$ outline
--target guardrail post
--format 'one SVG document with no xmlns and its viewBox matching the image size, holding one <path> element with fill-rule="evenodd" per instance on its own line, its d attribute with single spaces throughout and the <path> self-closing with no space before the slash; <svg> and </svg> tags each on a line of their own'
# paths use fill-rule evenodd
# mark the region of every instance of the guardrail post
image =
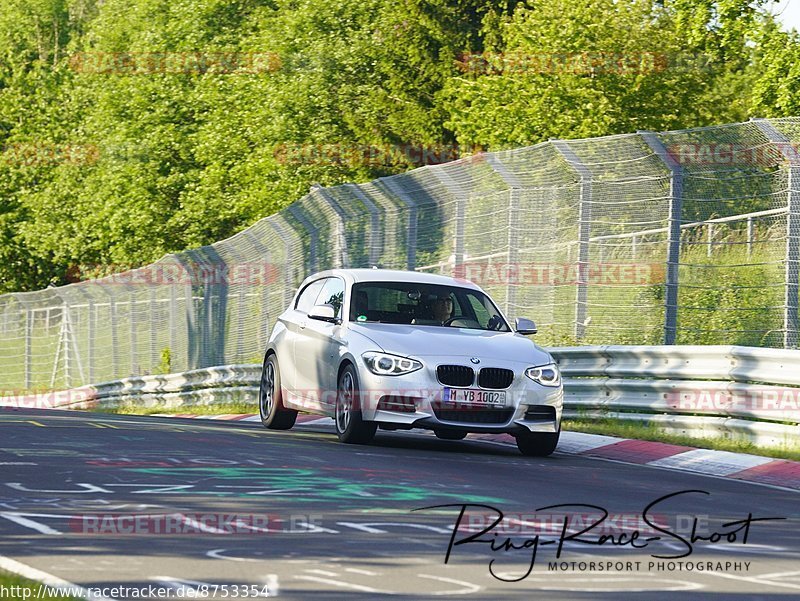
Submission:
<svg viewBox="0 0 800 601">
<path fill-rule="evenodd" d="M 767 119 L 753 119 L 754 123 L 789 163 L 788 183 L 787 212 L 787 234 L 785 264 L 785 275 L 786 281 L 784 315 L 784 348 L 798 348 L 798 285 L 800 262 L 800 157 L 789 139 L 781 133 Z"/>
<path fill-rule="evenodd" d="M 519 180 L 494 153 L 485 153 L 480 156 L 509 187 L 509 196 L 507 244 L 508 248 L 507 254 L 509 265 L 517 273 L 521 273 L 519 268 L 517 226 L 521 193 L 524 186 Z M 511 316 L 511 309 L 516 303 L 516 294 L 518 285 L 512 285 L 512 282 L 506 282 L 506 289 L 505 310 L 507 315 Z"/>
<path fill-rule="evenodd" d="M 380 178 L 380 181 L 388 192 L 400 199 L 406 206 L 408 210 L 407 241 L 407 253 L 406 268 L 413 271 L 416 267 L 417 234 L 418 228 L 418 216 L 417 203 L 395 180 L 396 176 Z"/>
<path fill-rule="evenodd" d="M 670 186 L 669 207 L 666 273 L 665 308 L 664 344 L 669 345 L 677 344 L 678 296 L 681 231 L 681 220 L 683 193 L 683 170 L 681 165 L 672 157 L 656 134 L 652 132 L 641 131 L 638 132 L 650 148 L 663 162 L 670 172 Z"/>
<path fill-rule="evenodd" d="M 581 341 L 585 336 L 586 324 L 588 313 L 588 284 L 591 222 L 592 216 L 592 172 L 587 168 L 565 140 L 551 140 L 552 145 L 567 163 L 576 171 L 580 178 L 580 189 L 578 219 L 578 228 L 577 285 L 575 307 L 575 319 L 574 336 L 577 341 Z"/>
</svg>

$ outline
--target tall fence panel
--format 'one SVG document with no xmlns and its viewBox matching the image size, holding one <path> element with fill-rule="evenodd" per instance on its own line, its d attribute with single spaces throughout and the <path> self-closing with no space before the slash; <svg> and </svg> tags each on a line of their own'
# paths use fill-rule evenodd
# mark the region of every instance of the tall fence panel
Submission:
<svg viewBox="0 0 800 601">
<path fill-rule="evenodd" d="M 311 271 L 335 267 L 380 267 L 441 273 L 470 279 L 485 287 L 510 317 L 527 316 L 539 323 L 538 342 L 547 345 L 620 344 L 718 344 L 797 348 L 800 246 L 800 118 L 786 118 L 669 132 L 642 132 L 584 140 L 555 140 L 525 148 L 477 155 L 365 183 L 313 188 L 306 196 L 230 238 L 205 247 L 166 256 L 154 264 L 118 274 L 79 268 L 76 283 L 56 289 L 0 295 L 0 389 L 8 391 L 65 388 L 129 377 L 259 362 L 274 320 L 287 305 L 298 283 Z"/>
</svg>

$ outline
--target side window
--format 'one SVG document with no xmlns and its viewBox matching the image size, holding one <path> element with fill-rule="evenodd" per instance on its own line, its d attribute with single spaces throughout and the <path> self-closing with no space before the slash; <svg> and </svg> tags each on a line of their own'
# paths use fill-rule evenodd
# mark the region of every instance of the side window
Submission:
<svg viewBox="0 0 800 601">
<path fill-rule="evenodd" d="M 314 306 L 317 297 L 324 284 L 329 279 L 325 278 L 320 280 L 315 281 L 310 284 L 302 291 L 297 300 L 295 307 L 296 310 L 306 313 Z"/>
<path fill-rule="evenodd" d="M 326 279 L 324 284 L 314 304 L 331 304 L 334 308 L 336 318 L 340 317 L 341 308 L 343 303 L 344 291 L 344 281 L 337 277 L 332 277 Z"/>
</svg>

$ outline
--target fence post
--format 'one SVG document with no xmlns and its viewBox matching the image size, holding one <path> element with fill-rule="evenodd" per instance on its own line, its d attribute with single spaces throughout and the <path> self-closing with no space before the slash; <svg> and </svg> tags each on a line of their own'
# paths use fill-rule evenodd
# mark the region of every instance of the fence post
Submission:
<svg viewBox="0 0 800 601">
<path fill-rule="evenodd" d="M 310 244 L 307 270 L 309 274 L 318 271 L 318 229 L 304 216 L 299 208 L 293 203 L 287 207 L 287 211 L 303 226 L 309 235 L 310 239 Z"/>
<path fill-rule="evenodd" d="M 285 244 L 285 255 L 284 292 L 283 309 L 289 306 L 292 298 L 293 286 L 301 282 L 295 282 L 293 270 L 293 262 L 297 253 L 301 262 L 303 262 L 302 249 L 302 243 L 299 239 L 299 235 L 283 217 L 279 215 L 274 215 L 266 219 L 269 224 Z M 298 240 L 293 242 L 291 236 L 279 221 L 284 220 L 285 226 L 298 236 Z M 295 245 L 300 247 L 299 252 L 295 253 Z M 300 280 L 305 279 L 301 276 Z"/>
<path fill-rule="evenodd" d="M 787 212 L 787 234 L 785 264 L 785 277 L 786 281 L 784 315 L 784 348 L 798 348 L 798 269 L 800 265 L 800 157 L 788 138 L 780 132 L 767 119 L 753 119 L 754 123 L 789 163 L 788 183 Z"/>
<path fill-rule="evenodd" d="M 662 161 L 670 172 L 669 216 L 668 220 L 667 263 L 665 302 L 664 344 L 669 345 L 677 344 L 678 296 L 681 231 L 681 220 L 683 193 L 683 173 L 682 166 L 672 157 L 654 132 L 641 131 L 638 132 L 650 148 Z"/>
<path fill-rule="evenodd" d="M 313 185 L 311 194 L 317 196 L 323 200 L 327 205 L 333 209 L 337 216 L 336 225 L 336 234 L 335 245 L 336 251 L 334 261 L 334 267 L 345 268 L 350 268 L 348 254 L 347 243 L 344 225 L 347 219 L 347 214 L 342 208 L 336 200 L 329 192 L 319 185 Z"/>
<path fill-rule="evenodd" d="M 416 253 L 417 243 L 418 217 L 417 204 L 410 195 L 399 185 L 395 181 L 396 176 L 384 177 L 379 180 L 389 192 L 400 199 L 405 204 L 408 209 L 407 246 L 407 270 L 413 270 L 416 268 Z"/>
<path fill-rule="evenodd" d="M 580 178 L 580 188 L 578 222 L 578 240 L 577 273 L 578 277 L 575 306 L 575 320 L 574 337 L 578 343 L 584 338 L 588 311 L 588 281 L 590 248 L 589 243 L 592 214 L 592 172 L 587 168 L 565 140 L 551 140 L 552 145 L 567 163 L 576 171 Z"/>
<path fill-rule="evenodd" d="M 88 381 L 81 384 L 91 384 L 95 382 L 95 370 L 94 366 L 95 360 L 95 321 L 94 317 L 95 313 L 94 299 L 90 293 L 85 288 L 86 284 L 81 284 L 73 288 L 87 301 L 87 345 Z"/>
<path fill-rule="evenodd" d="M 345 184 L 348 190 L 361 201 L 370 214 L 370 227 L 368 231 L 368 257 L 369 267 L 377 266 L 383 245 L 379 243 L 379 236 L 381 232 L 379 211 L 376 205 L 372 201 L 361 189 L 357 184 Z"/>
<path fill-rule="evenodd" d="M 447 167 L 428 167 L 438 180 L 444 185 L 450 195 L 454 197 L 455 201 L 455 227 L 453 245 L 454 257 L 453 261 L 454 269 L 454 273 L 458 273 L 459 268 L 464 265 L 465 205 L 468 194 L 461 186 L 447 171 Z"/>
<path fill-rule="evenodd" d="M 25 346 L 24 368 L 25 376 L 25 389 L 28 390 L 32 387 L 32 348 L 33 326 L 33 318 L 32 311 L 26 307 Z"/>
<path fill-rule="evenodd" d="M 261 294 L 260 301 L 261 305 L 259 329 L 257 335 L 257 345 L 259 352 L 266 347 L 266 340 L 269 335 L 270 327 L 269 292 L 271 283 L 270 279 L 276 266 L 272 262 L 272 258 L 270 250 L 258 237 L 255 233 L 252 228 L 245 229 L 243 234 L 259 252 L 259 256 L 264 260 L 270 259 L 268 263 L 261 262 L 258 266 L 262 278 L 258 284 L 261 288 Z M 287 275 L 283 283 L 285 289 L 290 287 L 291 281 L 287 271 Z M 251 265 L 248 271 L 250 282 L 250 286 L 256 285 L 252 278 L 253 270 Z M 280 283 L 276 278 L 276 284 Z"/>
<path fill-rule="evenodd" d="M 521 273 L 518 263 L 518 241 L 516 231 L 519 214 L 520 197 L 522 192 L 523 186 L 517 177 L 506 167 L 497 154 L 485 153 L 481 157 L 509 187 L 508 231 L 507 238 L 508 250 L 507 254 L 510 267 L 517 273 Z M 505 310 L 507 315 L 511 317 L 511 307 L 516 305 L 516 294 L 519 283 L 515 286 L 510 280 L 506 284 L 506 291 Z"/>
</svg>

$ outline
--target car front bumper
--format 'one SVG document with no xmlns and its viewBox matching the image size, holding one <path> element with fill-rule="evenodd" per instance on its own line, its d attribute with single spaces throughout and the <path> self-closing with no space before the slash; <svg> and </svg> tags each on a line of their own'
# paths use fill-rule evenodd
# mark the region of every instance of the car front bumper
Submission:
<svg viewBox="0 0 800 601">
<path fill-rule="evenodd" d="M 502 389 L 506 394 L 505 406 L 492 406 L 463 403 L 444 403 L 443 398 L 445 386 L 437 380 L 436 369 L 439 364 L 470 366 L 469 359 L 462 356 L 437 356 L 434 362 L 423 359 L 423 368 L 410 374 L 399 376 L 380 376 L 371 372 L 363 362 L 358 366 L 361 393 L 360 400 L 364 419 L 377 422 L 380 426 L 392 428 L 420 428 L 494 433 L 557 432 L 561 422 L 563 402 L 563 387 L 545 387 L 525 376 L 525 370 L 533 365 L 519 362 L 496 364 L 484 360 L 479 367 L 501 367 L 514 371 L 514 379 L 508 388 Z M 468 388 L 487 390 L 476 384 Z M 402 410 L 393 409 L 401 406 Z"/>
</svg>

